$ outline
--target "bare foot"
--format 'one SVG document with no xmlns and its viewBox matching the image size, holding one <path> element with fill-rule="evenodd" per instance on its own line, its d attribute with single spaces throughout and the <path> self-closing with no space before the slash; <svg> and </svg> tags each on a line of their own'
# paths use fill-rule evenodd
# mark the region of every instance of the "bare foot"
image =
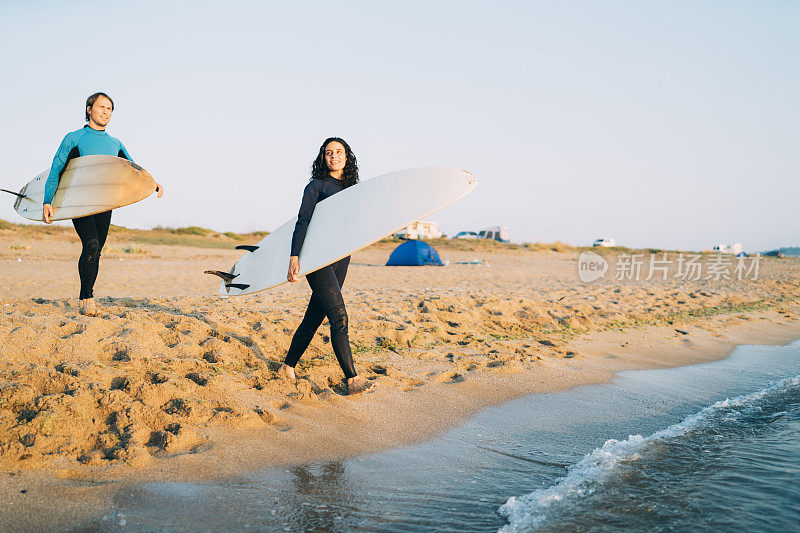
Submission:
<svg viewBox="0 0 800 533">
<path fill-rule="evenodd" d="M 97 309 L 94 302 L 93 298 L 86 299 L 80 300 L 80 313 L 84 315 L 93 317 L 97 315 Z"/>
<path fill-rule="evenodd" d="M 287 365 L 286 364 L 282 364 L 277 373 L 279 377 L 285 378 L 290 381 L 296 381 L 296 377 L 295 373 L 294 368 Z"/>
<path fill-rule="evenodd" d="M 348 394 L 351 395 L 366 391 L 374 386 L 374 383 L 362 378 L 356 376 L 347 380 L 348 388 Z"/>
</svg>

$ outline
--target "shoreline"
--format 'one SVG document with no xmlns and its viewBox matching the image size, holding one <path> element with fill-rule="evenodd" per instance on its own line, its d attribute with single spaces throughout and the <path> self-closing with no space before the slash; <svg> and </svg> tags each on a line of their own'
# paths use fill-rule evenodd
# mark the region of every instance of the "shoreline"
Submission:
<svg viewBox="0 0 800 533">
<path fill-rule="evenodd" d="M 0 485 L 0 516 L 9 517 L 8 524 L 21 531 L 40 531 L 69 530 L 110 518 L 109 526 L 124 525 L 124 516 L 118 513 L 107 514 L 116 495 L 143 482 L 206 482 L 229 479 L 244 473 L 317 461 L 350 458 L 431 440 L 464 423 L 484 409 L 530 395 L 566 390 L 585 385 L 608 383 L 621 370 L 671 368 L 724 359 L 739 345 L 786 345 L 800 338 L 800 320 L 791 320 L 776 312 L 762 312 L 752 315 L 756 323 L 744 322 L 719 330 L 716 324 L 696 325 L 697 333 L 691 344 L 677 340 L 678 351 L 663 346 L 673 337 L 663 335 L 676 328 L 647 326 L 633 331 L 601 332 L 580 337 L 576 343 L 586 350 L 586 357 L 555 361 L 542 372 L 533 371 L 505 376 L 491 375 L 489 380 L 474 388 L 469 396 L 456 395 L 453 387 L 419 396 L 425 400 L 417 407 L 437 402 L 437 417 L 428 417 L 424 426 L 415 433 L 385 435 L 380 444 L 373 441 L 333 453 L 320 453 L 317 445 L 303 449 L 290 460 L 279 460 L 286 455 L 273 455 L 270 461 L 252 459 L 267 447 L 254 436 L 238 435 L 204 453 L 174 457 L 156 467 L 145 470 L 130 469 L 125 475 L 107 475 L 52 468 L 1 474 L 6 482 Z M 480 393 L 492 389 L 496 392 L 489 402 Z M 628 346 L 617 348 L 620 337 L 628 337 Z M 497 393 L 496 385 L 512 385 L 501 393 Z M 322 442 L 342 445 L 342 439 L 330 439 Z M 356 430 L 366 434 L 368 427 L 356 425 Z M 669 351 L 670 358 L 663 357 Z"/>
<path fill-rule="evenodd" d="M 284 420 L 296 422 L 291 431 L 281 432 L 278 439 L 264 440 L 262 430 L 239 430 L 235 436 L 224 430 L 210 432 L 214 447 L 205 452 L 172 458 L 173 465 L 161 465 L 158 473 L 136 472 L 129 478 L 138 480 L 171 479 L 215 479 L 263 468 L 290 466 L 310 462 L 348 458 L 426 441 L 467 421 L 481 410 L 529 395 L 562 391 L 581 386 L 609 383 L 619 371 L 670 368 L 725 359 L 739 345 L 786 345 L 800 338 L 800 319 L 784 319 L 782 314 L 773 311 L 743 315 L 714 317 L 703 324 L 682 325 L 690 330 L 688 335 L 676 332 L 674 326 L 647 326 L 621 331 L 592 332 L 578 337 L 564 346 L 579 351 L 582 355 L 567 359 L 545 360 L 533 368 L 512 369 L 505 373 L 482 374 L 461 382 L 439 384 L 416 391 L 411 395 L 377 386 L 375 391 L 354 400 L 336 397 L 331 409 L 320 410 L 314 401 L 293 406 L 294 415 L 284 415 Z M 752 319 L 727 326 L 720 324 L 746 315 Z"/>
<path fill-rule="evenodd" d="M 564 347 L 578 350 L 581 355 L 566 359 L 544 360 L 529 368 L 513 368 L 508 371 L 475 375 L 464 381 L 430 384 L 411 394 L 381 386 L 379 379 L 375 391 L 351 398 L 330 395 L 328 405 L 322 406 L 316 400 L 295 402 L 281 417 L 284 423 L 292 424 L 291 430 L 207 428 L 212 445 L 197 453 L 183 453 L 161 459 L 141 468 L 78 469 L 61 466 L 48 466 L 16 474 L 55 474 L 56 478 L 105 482 L 138 482 L 158 480 L 203 480 L 223 478 L 262 468 L 290 466 L 308 462 L 348 458 L 426 441 L 468 420 L 481 410 L 529 395 L 561 391 L 585 385 L 608 383 L 619 371 L 670 368 L 724 359 L 739 345 L 786 345 L 800 338 L 800 319 L 788 319 L 780 312 L 768 311 L 745 314 L 716 316 L 697 324 L 682 325 L 688 332 L 679 334 L 674 326 L 643 326 L 617 331 L 592 332 L 578 336 Z"/>
<path fill-rule="evenodd" d="M 125 473 L 79 472 L 68 469 L 44 469 L 2 474 L 5 480 L 0 489 L 4 504 L 0 506 L 0 516 L 16 518 L 21 529 L 36 531 L 67 529 L 105 516 L 114 494 L 141 483 L 156 482 L 210 482 L 228 479 L 250 472 L 311 462 L 351 458 L 428 441 L 464 423 L 486 408 L 534 394 L 543 394 L 610 382 L 619 371 L 672 368 L 725 359 L 739 345 L 786 345 L 800 338 L 800 320 L 788 319 L 776 312 L 753 313 L 750 320 L 722 328 L 715 321 L 690 326 L 691 343 L 664 334 L 672 333 L 685 337 L 671 326 L 647 326 L 623 332 L 599 332 L 579 337 L 574 344 L 586 352 L 583 357 L 555 361 L 532 370 L 503 376 L 494 374 L 464 390 L 463 382 L 415 394 L 417 412 L 401 415 L 413 417 L 433 403 L 437 404 L 435 415 L 428 414 L 416 431 L 399 431 L 355 445 L 353 441 L 372 433 L 365 419 L 341 417 L 325 426 L 320 416 L 309 420 L 314 432 L 324 426 L 329 430 L 344 426 L 350 431 L 348 439 L 316 436 L 313 445 L 293 447 L 289 455 L 273 450 L 268 460 L 253 457 L 263 453 L 268 454 L 270 445 L 256 435 L 227 435 L 227 440 L 202 453 L 172 457 L 153 468 L 129 470 Z M 372 395 L 375 403 L 383 402 L 381 414 L 409 406 L 388 405 L 385 397 Z M 351 444 L 334 452 L 320 452 L 320 447 Z M 296 426 L 291 434 L 298 438 L 301 433 Z M 619 346 L 620 338 L 627 338 L 627 346 Z M 677 349 L 666 347 L 671 339 L 678 339 L 672 343 Z M 508 385 L 500 393 L 496 387 L 501 385 Z M 720 323 L 732 317 L 717 317 Z M 25 508 L 24 515 L 15 514 Z M 287 439 L 283 444 L 293 446 Z"/>
</svg>

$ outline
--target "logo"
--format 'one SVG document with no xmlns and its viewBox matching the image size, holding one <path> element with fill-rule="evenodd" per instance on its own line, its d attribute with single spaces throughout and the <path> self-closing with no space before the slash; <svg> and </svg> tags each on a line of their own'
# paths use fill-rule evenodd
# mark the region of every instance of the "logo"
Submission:
<svg viewBox="0 0 800 533">
<path fill-rule="evenodd" d="M 603 277 L 608 269 L 608 263 L 602 256 L 590 251 L 585 251 L 580 254 L 578 261 L 578 273 L 581 280 L 586 283 L 589 283 Z"/>
</svg>

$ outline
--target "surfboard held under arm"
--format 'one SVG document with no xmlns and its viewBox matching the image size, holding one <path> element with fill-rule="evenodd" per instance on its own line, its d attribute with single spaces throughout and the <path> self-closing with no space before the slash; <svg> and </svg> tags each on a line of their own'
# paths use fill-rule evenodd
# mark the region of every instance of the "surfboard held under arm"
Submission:
<svg viewBox="0 0 800 533">
<path fill-rule="evenodd" d="M 62 174 L 52 202 L 54 210 L 53 221 L 71 219 L 91 215 L 137 202 L 147 197 L 155 191 L 156 184 L 151 175 L 138 165 L 123 158 L 105 155 L 87 155 L 70 160 Z M 10 193 L 17 196 L 13 208 L 23 217 L 32 220 L 41 221 L 46 182 L 49 174 L 49 169 L 34 178 L 17 193 Z"/>
<path fill-rule="evenodd" d="M 444 167 L 429 167 L 398 171 L 367 180 L 346 189 L 318 203 L 308 227 L 299 259 L 301 277 L 353 253 L 455 202 L 470 192 L 478 182 L 468 171 Z M 224 278 L 220 285 L 220 295 L 244 295 L 268 289 L 286 283 L 292 237 L 297 218 L 295 216 L 254 246 L 237 246 L 248 251 L 226 274 L 236 277 L 234 284 Z M 206 271 L 217 276 L 216 271 Z"/>
</svg>

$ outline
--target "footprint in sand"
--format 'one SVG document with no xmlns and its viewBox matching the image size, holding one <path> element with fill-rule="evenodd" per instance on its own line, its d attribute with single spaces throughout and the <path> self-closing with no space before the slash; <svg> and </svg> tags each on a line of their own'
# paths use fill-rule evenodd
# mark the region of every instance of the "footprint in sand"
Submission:
<svg viewBox="0 0 800 533">
<path fill-rule="evenodd" d="M 377 374 L 383 375 L 387 375 L 387 367 L 384 366 L 379 364 L 374 364 L 370 366 L 369 370 L 374 373 Z"/>
<path fill-rule="evenodd" d="M 209 363 L 218 363 L 222 362 L 222 355 L 218 351 L 214 350 L 210 350 L 203 354 L 202 358 Z"/>
<path fill-rule="evenodd" d="M 116 361 L 127 362 L 131 360 L 130 353 L 130 349 L 127 344 L 117 341 L 111 341 L 102 346 L 101 351 L 106 357 L 111 353 L 111 360 Z"/>
<path fill-rule="evenodd" d="M 476 370 L 480 366 L 478 362 L 472 358 L 460 357 L 454 364 L 458 370 L 468 372 Z"/>
<path fill-rule="evenodd" d="M 175 348 L 180 342 L 180 338 L 179 334 L 173 331 L 169 331 L 162 333 L 158 333 L 164 343 L 168 348 Z"/>
<path fill-rule="evenodd" d="M 188 417 L 191 413 L 191 408 L 185 400 L 177 398 L 171 400 L 162 406 L 162 410 L 167 414 L 183 416 Z"/>
<path fill-rule="evenodd" d="M 67 339 L 75 335 L 83 333 L 86 329 L 85 324 L 80 324 L 73 322 L 62 322 L 61 327 L 59 332 L 61 335 L 61 339 Z"/>
<path fill-rule="evenodd" d="M 207 375 L 196 372 L 192 372 L 185 375 L 185 377 L 200 386 L 206 386 L 208 383 L 210 378 Z"/>
<path fill-rule="evenodd" d="M 440 383 L 457 383 L 465 381 L 464 375 L 454 371 L 447 371 L 442 373 L 435 377 L 435 380 Z"/>
<path fill-rule="evenodd" d="M 266 424 L 271 426 L 278 431 L 285 432 L 293 429 L 280 418 L 266 410 L 255 408 L 254 411 Z"/>
<path fill-rule="evenodd" d="M 404 378 L 401 382 L 400 390 L 406 392 L 415 390 L 423 385 L 427 382 L 417 379 L 411 378 Z"/>
<path fill-rule="evenodd" d="M 177 423 L 169 423 L 161 430 L 157 430 L 150 433 L 149 440 L 144 444 L 153 456 L 166 456 L 167 454 L 176 455 L 183 453 L 198 453 L 210 449 L 210 445 L 206 439 L 200 437 L 192 430 L 185 431 L 181 424 Z"/>
<path fill-rule="evenodd" d="M 223 342 L 227 342 L 225 343 L 231 342 L 232 338 L 228 335 L 217 331 L 218 330 L 213 330 L 213 329 L 209 331 L 209 335 L 212 337 L 216 338 Z"/>
<path fill-rule="evenodd" d="M 165 383 L 169 381 L 169 376 L 163 372 L 160 372 L 149 375 L 149 379 L 152 384 L 161 384 Z"/>
<path fill-rule="evenodd" d="M 275 423 L 277 419 L 275 415 L 266 410 L 258 408 L 254 408 L 254 412 L 266 423 L 271 425 Z"/>
<path fill-rule="evenodd" d="M 128 347 L 117 351 L 112 358 L 113 361 L 129 362 L 131 359 Z"/>
<path fill-rule="evenodd" d="M 117 390 L 128 391 L 130 387 L 130 380 L 124 376 L 119 376 L 121 377 L 116 377 L 111 380 L 110 390 Z"/>
<path fill-rule="evenodd" d="M 329 390 L 336 394 L 340 396 L 347 396 L 349 391 L 347 385 L 342 380 L 338 380 L 332 377 L 328 377 L 327 381 Z"/>
<path fill-rule="evenodd" d="M 61 362 L 55 366 L 55 370 L 62 373 L 75 377 L 79 376 L 80 372 L 78 368 L 71 364 L 65 362 Z"/>
<path fill-rule="evenodd" d="M 317 393 L 322 391 L 323 389 L 312 382 L 307 378 L 299 378 L 294 384 L 296 391 L 288 393 L 288 397 L 295 400 L 304 400 L 317 401 Z"/>
</svg>

